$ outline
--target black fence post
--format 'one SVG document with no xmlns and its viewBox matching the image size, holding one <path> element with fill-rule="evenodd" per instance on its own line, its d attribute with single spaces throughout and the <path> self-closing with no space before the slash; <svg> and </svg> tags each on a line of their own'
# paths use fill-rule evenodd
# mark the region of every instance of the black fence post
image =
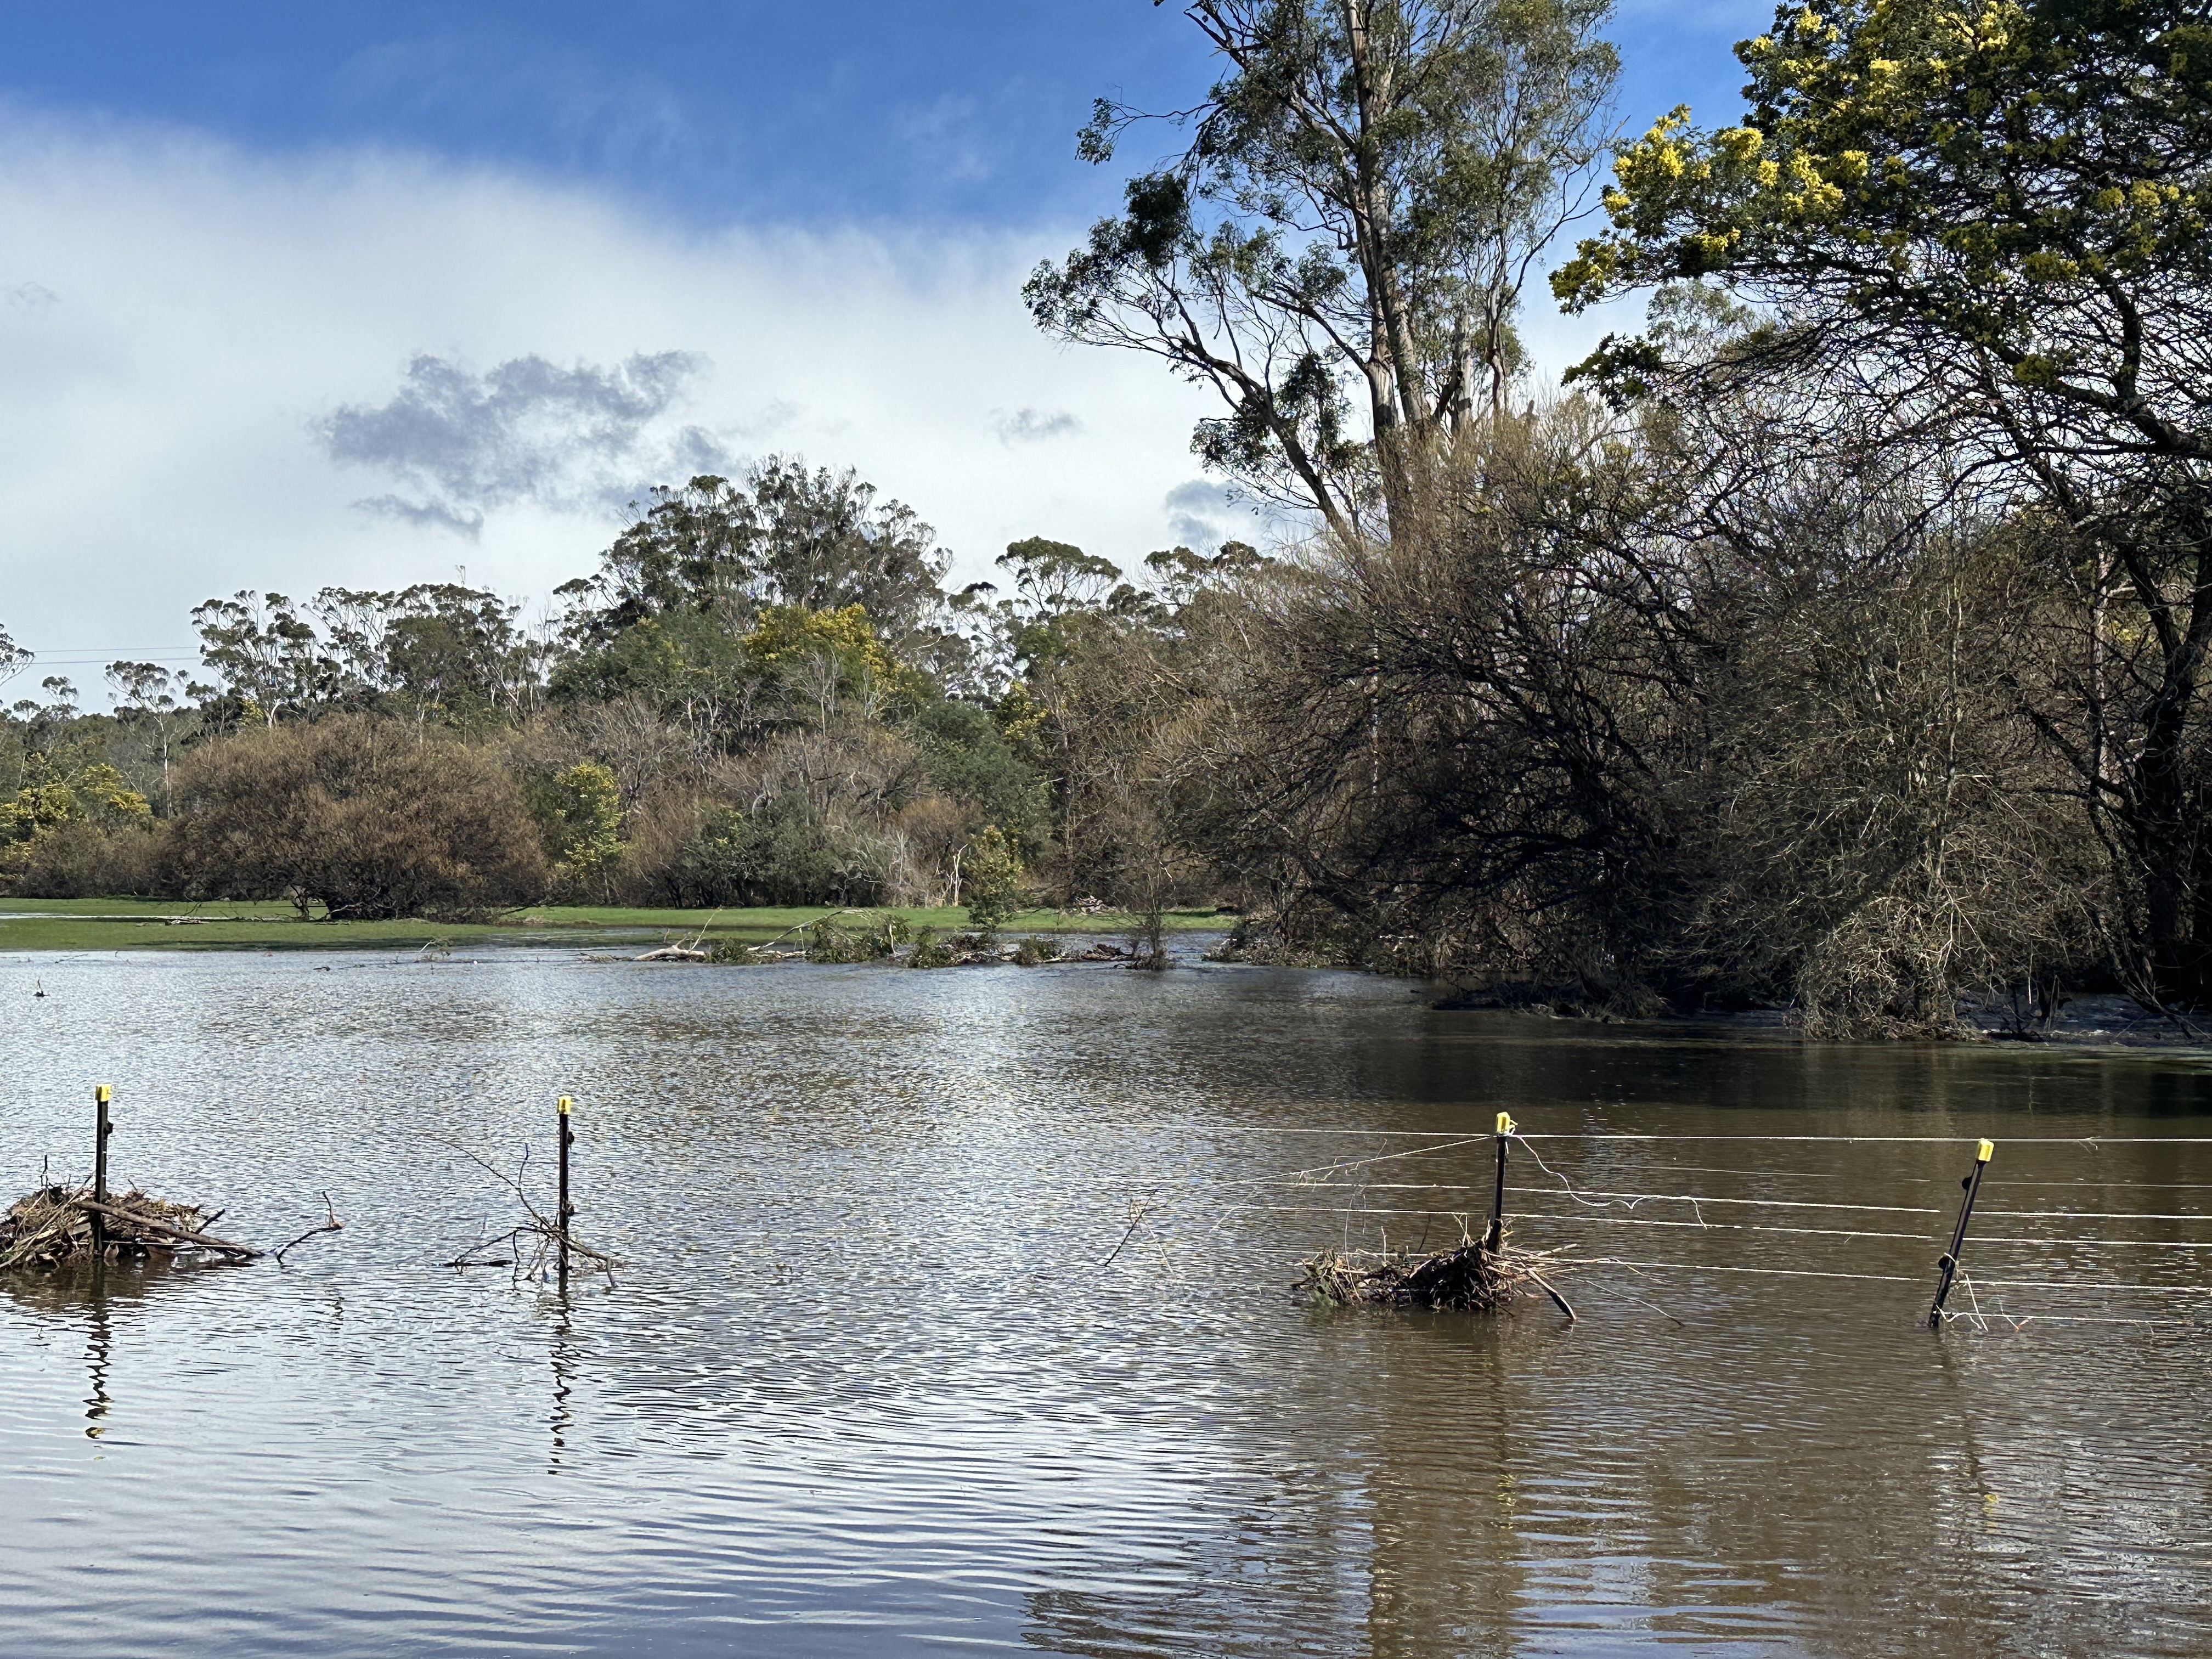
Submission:
<svg viewBox="0 0 2212 1659">
<path fill-rule="evenodd" d="M 569 1262 L 568 1243 L 573 1207 L 570 1199 L 571 1149 L 574 1139 L 571 1116 L 572 1097 L 562 1095 L 557 1100 L 558 1148 L 558 1188 L 557 1217 L 559 1237 L 557 1242 L 559 1273 L 565 1285 Z"/>
<path fill-rule="evenodd" d="M 1492 1218 L 1485 1239 L 1485 1249 L 1494 1255 L 1502 1246 L 1504 1204 L 1509 1141 L 1516 1127 L 1508 1113 L 1500 1111 L 1496 1118 L 1496 1174 Z"/>
<path fill-rule="evenodd" d="M 1964 1197 L 1948 1252 L 1940 1259 L 1938 1284 L 1927 1322 L 1931 1329 L 1939 1328 L 1943 1318 L 1945 1304 L 1957 1273 L 1960 1255 L 1986 1168 L 1994 1153 L 1993 1142 L 1985 1139 L 1979 1141 L 1976 1161 L 1970 1175 L 1963 1179 Z"/>
<path fill-rule="evenodd" d="M 108 1142 L 112 1128 L 109 1109 L 112 1092 L 110 1085 L 103 1084 L 95 1086 L 95 1152 L 93 1197 L 95 1205 L 105 1206 L 107 1200 Z M 90 1215 L 92 1240 L 95 1256 L 104 1254 L 106 1240 L 106 1217 L 96 1207 Z"/>
</svg>

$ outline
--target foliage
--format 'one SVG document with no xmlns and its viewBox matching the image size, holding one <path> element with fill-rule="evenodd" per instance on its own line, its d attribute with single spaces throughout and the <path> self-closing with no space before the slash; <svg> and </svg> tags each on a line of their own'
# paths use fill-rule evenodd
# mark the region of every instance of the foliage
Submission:
<svg viewBox="0 0 2212 1659">
<path fill-rule="evenodd" d="M 1501 410 L 1522 356 L 1512 323 L 1528 270 L 1553 232 L 1578 210 L 1579 180 L 1603 143 L 1598 125 L 1617 64 L 1596 33 L 1611 12 L 1606 0 L 1196 0 L 1185 9 L 1226 68 L 1197 108 L 1172 118 L 1196 129 L 1182 155 L 1127 182 L 1125 212 L 1095 225 L 1086 246 L 1036 270 L 1024 293 L 1038 325 L 1062 337 L 1146 351 L 1220 395 L 1230 413 L 1200 423 L 1193 448 L 1258 495 L 1317 512 L 1337 534 L 1351 532 L 1376 484 L 1395 505 L 1412 460 Z M 1141 112 L 1103 99 L 1078 145 L 1085 159 L 1103 163 Z"/>
<path fill-rule="evenodd" d="M 325 588 L 303 606 L 281 593 L 243 591 L 195 606 L 191 617 L 202 641 L 201 659 L 218 679 L 226 720 L 269 726 L 336 708 L 468 729 L 519 716 L 534 702 L 541 654 L 514 627 L 519 607 L 490 592 L 452 584 L 423 584 L 391 592 Z M 158 684 L 151 665 L 117 664 L 111 670 L 123 690 L 135 695 Z M 200 688 L 204 701 L 219 688 Z"/>
<path fill-rule="evenodd" d="M 2053 559 L 2079 590 L 2067 643 L 2020 676 L 2019 691 L 2115 859 L 2128 975 L 2143 996 L 2200 1004 L 2212 999 L 2212 842 L 2203 831 L 2212 781 L 2203 665 L 2212 643 L 2212 24 L 2180 0 L 1827 0 L 1779 12 L 1772 32 L 1741 46 L 1753 102 L 1741 124 L 1701 135 L 1679 109 L 1620 155 L 1607 204 L 1612 224 L 1553 279 L 1559 297 L 1576 307 L 1644 284 L 1688 280 L 1721 284 L 1760 307 L 1732 341 L 1686 362 L 1657 337 L 1609 343 L 1584 368 L 1620 395 L 1692 398 L 1755 380 L 1828 414 L 1854 404 L 1878 413 L 1889 444 L 1942 449 L 1954 480 L 1989 480 L 2008 497 L 2002 511 L 2049 524 Z"/>
<path fill-rule="evenodd" d="M 937 969 L 957 965 L 960 958 L 956 941 L 949 941 L 940 938 L 935 927 L 923 927 L 915 933 L 912 947 L 904 960 L 904 966 L 915 969 Z"/>
<path fill-rule="evenodd" d="M 150 894 L 161 890 L 163 840 L 149 824 L 107 828 L 79 817 L 54 825 L 29 841 L 0 847 L 0 875 L 12 882 L 12 893 L 24 897 L 63 898 Z"/>
<path fill-rule="evenodd" d="M 726 805 L 708 808 L 697 833 L 680 855 L 680 879 L 687 903 L 739 905 L 871 902 L 879 896 L 875 884 L 840 843 L 823 812 L 801 793 L 787 792 L 774 796 L 750 813 Z"/>
<path fill-rule="evenodd" d="M 711 617 L 727 630 L 741 633 L 760 605 L 780 605 L 825 612 L 858 605 L 900 639 L 933 625 L 945 598 L 938 584 L 950 557 L 933 546 L 934 532 L 900 501 L 876 502 L 876 491 L 851 471 L 809 471 L 797 458 L 772 457 L 752 470 L 742 485 L 710 475 L 653 492 L 653 504 L 608 551 L 598 574 L 570 582 L 558 591 L 572 603 L 567 633 L 579 647 L 605 645 L 640 621 L 687 613 Z"/>
<path fill-rule="evenodd" d="M 18 645 L 4 626 L 0 626 L 0 684 L 3 684 L 35 660 L 34 653 Z"/>
<path fill-rule="evenodd" d="M 836 610 L 819 611 L 799 606 L 763 606 L 741 644 L 747 660 L 790 692 L 812 702 L 825 726 L 842 700 L 872 709 L 892 699 L 907 707 L 927 698 L 932 690 L 924 673 L 896 660 L 879 639 L 865 607 L 856 603 Z"/>
<path fill-rule="evenodd" d="M 986 826 L 968 846 L 962 867 L 963 884 L 970 924 L 988 935 L 993 933 L 1019 911 L 1023 868 L 1004 834 L 995 826 Z"/>
<path fill-rule="evenodd" d="M 918 746 L 929 787 L 948 801 L 965 804 L 962 817 L 1000 826 L 1018 856 L 1032 857 L 1046 845 L 1050 826 L 1048 792 L 1036 769 L 1021 760 L 1012 738 L 988 709 L 971 702 L 939 698 L 917 707 L 906 729 Z"/>
<path fill-rule="evenodd" d="M 624 851 L 620 837 L 623 808 L 619 782 L 612 770 L 597 761 L 584 760 L 566 768 L 527 791 L 531 810 L 561 878 L 579 890 L 604 889 L 604 878 Z"/>
<path fill-rule="evenodd" d="M 910 935 L 903 919 L 890 915 L 880 918 L 871 926 L 856 927 L 842 925 L 836 917 L 826 917 L 814 924 L 806 933 L 806 957 L 811 963 L 853 963 L 889 960 Z"/>
<path fill-rule="evenodd" d="M 100 830 L 145 827 L 151 822 L 151 809 L 144 796 L 129 787 L 120 771 L 104 763 L 94 763 L 70 775 L 49 756 L 33 751 L 25 759 L 20 787 L 12 800 L 0 802 L 0 841 L 27 842 L 54 827 L 71 822 L 82 822 Z"/>
<path fill-rule="evenodd" d="M 317 902 L 332 917 L 466 917 L 544 896 L 547 871 L 540 843 L 518 788 L 486 752 L 361 717 L 337 715 L 308 725 L 249 733 L 198 750 L 177 772 L 179 816 L 168 842 L 173 883 L 190 895 L 213 897 L 289 897 L 304 914 Z"/>
<path fill-rule="evenodd" d="M 1391 543 L 1351 546 L 1279 583 L 1242 621 L 1245 672 L 1220 686 L 1220 713 L 1195 733 L 1211 775 L 1185 831 L 1221 861 L 1241 860 L 1273 914 L 1261 955 L 1339 959 L 1455 978 L 1493 997 L 1626 1013 L 1783 1000 L 1821 1032 L 1950 1032 L 1956 996 L 2049 964 L 2091 972 L 2103 952 L 2096 847 L 2085 817 L 2063 799 L 2060 764 L 1987 664 L 2035 654 L 2042 623 L 2063 603 L 2032 538 L 1968 514 L 1932 521 L 1917 510 L 1937 479 L 1899 461 L 1810 457 L 1747 410 L 1640 428 L 1580 404 L 1501 434 Z"/>
<path fill-rule="evenodd" d="M 1717 276 L 1786 307 L 1784 320 L 1848 318 L 1902 348 L 1941 341 L 1946 373 L 1987 356 L 1970 384 L 2085 434 L 2117 426 L 2170 454 L 2206 456 L 2201 298 L 2212 261 L 2205 234 L 2212 194 L 2212 25 L 2179 0 L 1826 0 L 1778 12 L 1773 32 L 1740 46 L 1753 105 L 1742 125 L 1700 136 L 1679 108 L 1621 154 L 1606 203 L 1613 228 L 1583 245 L 1554 283 L 1575 304 L 1656 281 Z"/>
</svg>

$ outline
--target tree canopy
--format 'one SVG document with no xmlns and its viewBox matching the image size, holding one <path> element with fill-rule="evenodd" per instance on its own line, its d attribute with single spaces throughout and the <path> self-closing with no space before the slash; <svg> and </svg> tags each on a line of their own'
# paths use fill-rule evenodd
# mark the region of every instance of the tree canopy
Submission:
<svg viewBox="0 0 2212 1659">
<path fill-rule="evenodd" d="M 1513 324 L 1525 277 L 1553 232 L 1578 209 L 1578 181 L 1603 144 L 1602 113 L 1618 64 L 1599 36 L 1611 0 L 1198 0 L 1184 10 L 1228 65 L 1200 105 L 1159 118 L 1102 99 L 1078 146 L 1086 160 L 1108 162 L 1139 123 L 1158 118 L 1191 134 L 1182 151 L 1128 180 L 1124 213 L 1096 224 L 1085 246 L 1036 270 L 1024 292 L 1038 325 L 1066 338 L 1146 351 L 1219 393 L 1229 411 L 1200 424 L 1194 450 L 1262 498 L 1314 511 L 1340 532 L 1350 532 L 1375 501 L 1402 498 L 1408 461 L 1499 410 L 1522 360 Z"/>
</svg>

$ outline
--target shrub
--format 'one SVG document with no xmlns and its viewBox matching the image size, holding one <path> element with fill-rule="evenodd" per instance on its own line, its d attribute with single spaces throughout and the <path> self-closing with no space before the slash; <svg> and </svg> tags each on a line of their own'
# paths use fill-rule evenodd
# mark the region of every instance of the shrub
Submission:
<svg viewBox="0 0 2212 1659">
<path fill-rule="evenodd" d="M 71 898 L 119 895 L 149 895 L 158 890 L 161 836 L 150 828 L 104 829 L 94 822 L 76 818 L 42 831 L 28 842 L 7 850 L 15 854 L 5 867 L 15 893 L 26 897 Z"/>
<path fill-rule="evenodd" d="M 995 826 L 984 829 L 969 844 L 963 864 L 963 884 L 970 924 L 987 933 L 994 933 L 1018 911 L 1022 867 L 1003 834 Z"/>
<path fill-rule="evenodd" d="M 574 891 L 605 900 L 607 875 L 624 850 L 619 836 L 622 817 L 621 790 L 614 771 L 598 761 L 579 761 L 532 787 L 529 803 L 563 885 Z"/>
<path fill-rule="evenodd" d="M 916 933 L 912 949 L 904 960 L 904 966 L 918 969 L 934 969 L 956 965 L 960 959 L 958 952 L 948 943 L 939 939 L 934 928 L 924 927 Z"/>
<path fill-rule="evenodd" d="M 302 910 L 319 901 L 332 916 L 462 918 L 544 896 L 548 873 L 543 849 L 518 789 L 486 754 L 453 743 L 421 738 L 407 728 L 335 716 L 315 724 L 249 732 L 198 750 L 178 769 L 173 784 L 179 817 L 170 839 L 169 879 L 192 895 L 218 897 L 290 897 Z"/>
<path fill-rule="evenodd" d="M 844 963 L 884 961 L 891 957 L 906 936 L 906 927 L 902 918 L 890 915 L 872 927 L 842 927 L 835 918 L 824 918 L 808 930 L 807 958 L 814 963 Z"/>
<path fill-rule="evenodd" d="M 726 805 L 709 807 L 677 860 L 676 884 L 685 902 L 692 905 L 777 906 L 869 902 L 879 896 L 881 882 L 860 866 L 846 837 L 804 795 L 787 790 L 750 813 Z"/>
</svg>

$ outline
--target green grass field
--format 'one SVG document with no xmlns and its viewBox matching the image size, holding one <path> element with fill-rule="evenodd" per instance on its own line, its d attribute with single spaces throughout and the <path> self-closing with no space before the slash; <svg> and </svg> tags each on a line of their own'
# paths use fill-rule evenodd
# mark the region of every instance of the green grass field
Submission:
<svg viewBox="0 0 2212 1659">
<path fill-rule="evenodd" d="M 0 952 L 71 950 L 334 950 L 453 948 L 489 945 L 562 945 L 584 951 L 643 949 L 660 942 L 697 935 L 760 943 L 830 914 L 827 907 L 706 911 L 602 907 L 537 907 L 483 923 L 450 924 L 423 921 L 301 921 L 291 905 L 279 902 L 221 902 L 201 904 L 132 898 L 44 900 L 0 898 Z M 1020 914 L 1001 932 L 1120 933 L 1134 925 L 1127 915 L 1089 916 L 1039 910 Z M 843 926 L 866 926 L 888 914 L 949 933 L 969 926 L 963 908 L 941 908 L 848 912 L 839 918 Z M 1167 917 L 1168 927 L 1179 931 L 1227 928 L 1237 920 L 1231 913 L 1178 910 Z"/>
</svg>

